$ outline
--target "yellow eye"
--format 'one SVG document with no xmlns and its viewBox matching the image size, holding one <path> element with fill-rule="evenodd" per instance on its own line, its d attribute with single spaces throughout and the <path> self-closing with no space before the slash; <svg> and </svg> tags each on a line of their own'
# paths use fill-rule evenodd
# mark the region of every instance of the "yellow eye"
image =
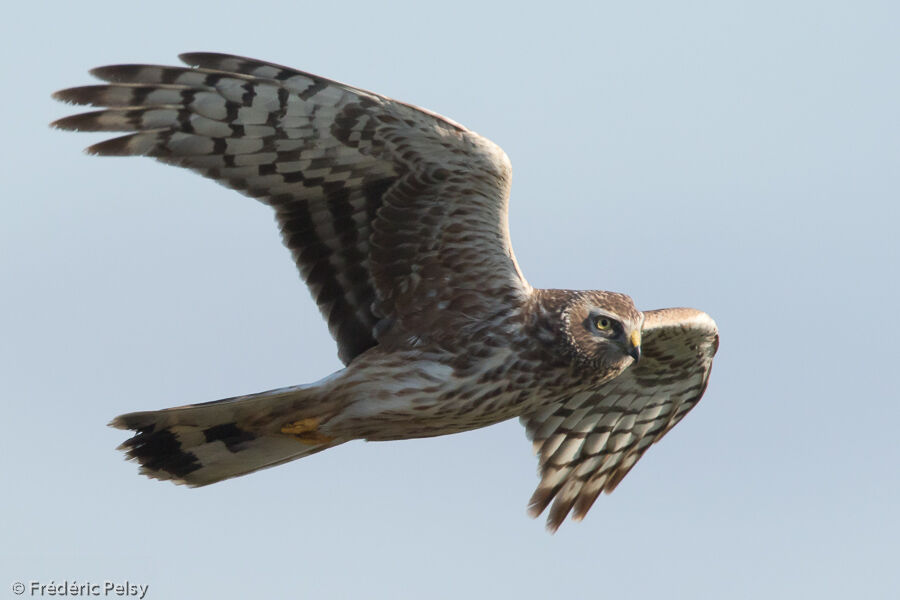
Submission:
<svg viewBox="0 0 900 600">
<path fill-rule="evenodd" d="M 611 328 L 613 322 L 609 318 L 600 316 L 595 321 L 595 327 L 599 330 L 607 330 Z"/>
</svg>

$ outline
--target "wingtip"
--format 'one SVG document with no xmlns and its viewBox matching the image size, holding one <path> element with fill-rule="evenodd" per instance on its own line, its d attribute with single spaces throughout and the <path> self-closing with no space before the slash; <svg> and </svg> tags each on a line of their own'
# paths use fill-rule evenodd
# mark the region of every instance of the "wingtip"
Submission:
<svg viewBox="0 0 900 600">
<path fill-rule="evenodd" d="M 125 422 L 121 416 L 117 416 L 109 422 L 108 421 L 107 426 L 113 428 L 121 430 L 128 430 L 130 429 Z"/>
<path fill-rule="evenodd" d="M 564 498 L 557 496 L 549 512 L 547 520 L 547 526 L 548 530 L 555 532 L 568 517 L 572 509 L 572 505 L 574 502 L 574 498 Z"/>
<path fill-rule="evenodd" d="M 50 98 L 70 105 L 89 106 L 98 104 L 95 101 L 99 91 L 106 89 L 107 85 L 99 85 L 79 86 L 62 89 L 52 93 Z"/>
<path fill-rule="evenodd" d="M 87 154 L 100 156 L 156 156 L 160 153 L 157 135 L 167 130 L 163 129 L 149 129 L 112 138 L 90 146 L 84 150 Z"/>
<path fill-rule="evenodd" d="M 542 514 L 549 504 L 556 492 L 553 488 L 543 488 L 539 486 L 535 491 L 529 501 L 527 510 L 529 515 L 533 518 L 536 518 Z"/>
<path fill-rule="evenodd" d="M 539 518 L 546 508 L 549 502 L 542 498 L 535 498 L 533 497 L 526 510 L 526 514 L 533 519 Z M 555 534 L 565 519 L 567 513 L 561 516 L 552 510 L 551 511 L 545 523 L 545 529 L 551 534 Z"/>
<path fill-rule="evenodd" d="M 52 122 L 50 126 L 57 129 L 68 131 L 81 131 L 88 132 L 101 131 L 98 127 L 98 118 L 102 115 L 103 111 L 93 111 L 91 112 L 81 113 L 61 118 Z"/>
<path fill-rule="evenodd" d="M 211 54 L 206 52 L 187 52 L 183 53 L 179 53 L 178 56 L 179 60 L 185 64 L 191 67 L 196 67 L 202 62 L 201 58 L 206 55 Z"/>
<path fill-rule="evenodd" d="M 234 58 L 232 55 L 223 53 L 204 51 L 196 51 L 192 52 L 187 52 L 178 54 L 178 58 L 185 64 L 191 67 L 198 67 L 212 59 L 218 60 L 228 58 Z"/>
<path fill-rule="evenodd" d="M 561 525 L 561 521 L 558 522 L 551 517 L 548 518 L 544 525 L 545 529 L 551 534 L 555 534 Z M 537 519 L 543 511 L 542 507 L 531 504 L 526 508 L 526 514 L 533 519 Z"/>
<path fill-rule="evenodd" d="M 88 73 L 94 77 L 106 81 L 115 81 L 115 76 L 120 70 L 123 65 L 106 65 L 97 67 L 89 69 Z"/>
<path fill-rule="evenodd" d="M 74 92 L 80 88 L 74 87 L 76 88 L 67 88 L 55 91 L 51 95 L 52 99 L 68 104 L 80 104 L 77 100 L 78 96 Z"/>
<path fill-rule="evenodd" d="M 122 136 L 103 141 L 85 148 L 85 153 L 98 156 L 127 156 L 131 154 L 128 150 L 128 142 L 135 134 Z"/>
<path fill-rule="evenodd" d="M 135 82 L 138 75 L 145 69 L 153 65 L 133 64 L 116 64 L 114 65 L 106 65 L 90 69 L 89 74 L 100 80 L 112 83 L 128 83 Z"/>
<path fill-rule="evenodd" d="M 545 529 L 549 534 L 554 535 L 559 529 L 564 519 L 558 521 L 550 517 L 549 516 L 545 525 Z"/>
</svg>

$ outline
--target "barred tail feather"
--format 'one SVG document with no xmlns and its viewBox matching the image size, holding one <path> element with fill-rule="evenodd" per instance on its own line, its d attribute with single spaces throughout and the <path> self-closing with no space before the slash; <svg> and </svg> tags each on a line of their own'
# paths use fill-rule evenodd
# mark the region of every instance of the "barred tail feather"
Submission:
<svg viewBox="0 0 900 600">
<path fill-rule="evenodd" d="M 311 386 L 298 386 L 228 399 L 155 411 L 134 412 L 116 417 L 109 426 L 136 431 L 135 435 L 119 446 L 129 460 L 136 460 L 141 466 L 140 472 L 149 477 L 194 487 L 206 485 L 280 464 L 313 454 L 347 441 L 330 437 L 317 431 L 316 426 L 329 408 L 329 403 L 321 401 Z M 287 433 L 284 424 L 299 419 L 311 426 L 301 434 Z"/>
</svg>

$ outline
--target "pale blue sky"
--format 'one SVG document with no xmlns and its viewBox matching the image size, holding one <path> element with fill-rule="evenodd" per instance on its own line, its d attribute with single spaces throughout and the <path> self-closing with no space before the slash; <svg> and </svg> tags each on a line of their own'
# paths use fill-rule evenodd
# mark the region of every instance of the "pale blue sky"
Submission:
<svg viewBox="0 0 900 600">
<path fill-rule="evenodd" d="M 17 4 L 0 24 L 4 119 L 0 232 L 0 397 L 3 403 L 0 597 L 11 597 L 13 581 L 110 580 L 150 584 L 149 598 L 555 598 L 896 598 L 900 585 L 900 459 L 897 351 L 900 260 L 900 4 L 894 1 L 555 3 L 534 7 L 501 3 L 247 2 L 197 2 Z M 45 124 L 73 110 L 49 99 L 55 89 L 92 82 L 86 69 L 115 62 L 174 62 L 179 51 L 225 51 L 283 63 L 427 107 L 455 119 L 500 144 L 514 162 L 511 232 L 522 269 L 535 287 L 606 288 L 631 294 L 641 309 L 686 305 L 709 311 L 721 328 L 721 349 L 704 399 L 582 523 L 566 523 L 554 537 L 524 512 L 537 479 L 530 447 L 517 421 L 448 438 L 380 444 L 353 443 L 295 463 L 196 491 L 149 480 L 113 449 L 126 435 L 104 426 L 116 414 L 231 396 L 319 379 L 339 367 L 330 337 L 281 243 L 268 208 L 193 175 L 143 159 L 99 159 L 80 152 L 99 137 L 51 131 Z"/>
</svg>

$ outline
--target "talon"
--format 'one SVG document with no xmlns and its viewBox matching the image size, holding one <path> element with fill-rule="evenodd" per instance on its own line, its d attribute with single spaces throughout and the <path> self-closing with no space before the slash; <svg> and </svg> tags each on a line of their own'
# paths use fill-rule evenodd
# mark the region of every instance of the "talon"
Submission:
<svg viewBox="0 0 900 600">
<path fill-rule="evenodd" d="M 318 431 L 318 427 L 320 422 L 319 418 L 307 418 L 289 423 L 281 427 L 281 433 L 294 436 L 303 443 L 308 444 L 318 444 L 327 443 L 335 439 L 323 434 Z"/>
</svg>

